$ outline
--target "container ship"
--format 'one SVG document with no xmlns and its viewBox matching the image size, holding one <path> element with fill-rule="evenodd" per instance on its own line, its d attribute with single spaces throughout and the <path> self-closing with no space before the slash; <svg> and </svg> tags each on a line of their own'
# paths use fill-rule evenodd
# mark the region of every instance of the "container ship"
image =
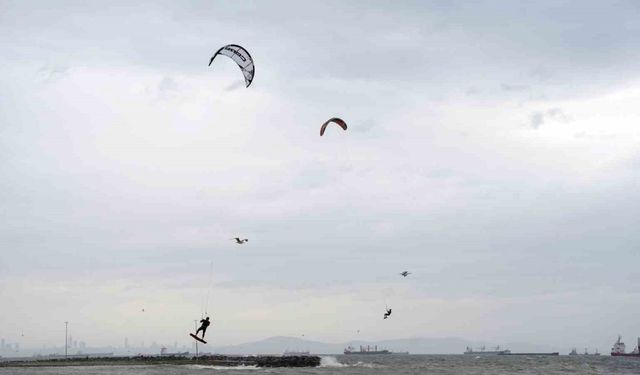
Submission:
<svg viewBox="0 0 640 375">
<path fill-rule="evenodd" d="M 509 356 L 507 355 L 518 356 L 555 356 L 559 355 L 559 352 L 539 353 L 514 353 L 507 349 L 501 351 L 499 346 L 495 348 L 495 350 L 486 351 L 484 345 L 479 351 L 475 351 L 471 348 L 467 347 L 464 354 L 469 355 L 502 355 Z"/>
<path fill-rule="evenodd" d="M 507 349 L 505 350 L 501 350 L 499 345 L 494 349 L 496 350 L 491 350 L 487 351 L 483 345 L 478 351 L 474 351 L 472 347 L 467 347 L 465 352 L 463 353 L 466 355 L 506 355 L 511 354 L 511 351 Z"/>
<path fill-rule="evenodd" d="M 374 355 L 387 354 L 391 354 L 393 353 L 388 350 L 384 349 L 379 351 L 377 345 L 373 347 L 372 347 L 368 345 L 366 346 L 361 346 L 359 347 L 359 351 L 356 351 L 354 347 L 350 346 L 344 349 L 344 354 L 347 355 Z"/>
<path fill-rule="evenodd" d="M 619 335 L 617 340 L 611 350 L 611 356 L 623 356 L 636 357 L 640 357 L 640 336 L 638 339 L 638 344 L 634 350 L 632 352 L 628 353 L 625 352 L 626 350 L 625 344 L 621 341 L 621 336 Z"/>
</svg>

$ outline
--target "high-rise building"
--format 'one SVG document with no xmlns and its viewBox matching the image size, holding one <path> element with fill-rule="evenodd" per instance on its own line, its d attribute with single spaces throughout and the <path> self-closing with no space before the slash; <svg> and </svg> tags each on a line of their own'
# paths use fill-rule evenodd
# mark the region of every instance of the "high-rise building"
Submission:
<svg viewBox="0 0 640 375">
<path fill-rule="evenodd" d="M 0 351 L 4 351 L 5 347 L 5 340 L 3 337 L 0 341 Z"/>
<path fill-rule="evenodd" d="M 84 341 L 80 341 L 79 344 L 80 349 L 85 349 L 86 347 L 86 343 Z"/>
<path fill-rule="evenodd" d="M 124 348 L 129 348 L 128 339 L 126 336 L 124 339 Z"/>
</svg>

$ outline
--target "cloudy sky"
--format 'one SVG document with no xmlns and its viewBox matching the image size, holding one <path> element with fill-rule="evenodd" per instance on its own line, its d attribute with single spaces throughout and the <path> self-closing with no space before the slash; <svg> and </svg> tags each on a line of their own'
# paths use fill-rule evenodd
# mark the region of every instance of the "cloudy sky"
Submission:
<svg viewBox="0 0 640 375">
<path fill-rule="evenodd" d="M 205 310 L 214 318 L 213 345 L 233 344 L 275 335 L 288 335 L 333 342 L 352 339 L 358 329 L 360 339 L 455 336 L 495 342 L 520 341 L 572 347 L 597 346 L 605 352 L 620 332 L 631 343 L 638 334 L 637 313 L 640 308 L 640 129 L 640 6 L 634 1 L 545 1 L 287 2 L 45 2 L 0 0 L 0 262 L 0 337 L 34 347 L 59 343 L 67 320 L 73 336 L 94 345 L 147 342 L 188 343 L 186 333 Z M 230 59 L 220 57 L 208 68 L 208 60 L 217 49 L 230 42 L 245 46 L 255 59 L 256 74 L 251 88 L 244 88 L 242 74 Z M 319 138 L 319 125 L 336 115 L 350 124 L 347 133 L 334 126 Z M 228 239 L 239 235 L 251 239 L 240 247 Z M 381 323 L 385 305 L 394 308 L 392 318 Z M 406 269 L 414 273 L 404 280 L 397 273 Z"/>
</svg>

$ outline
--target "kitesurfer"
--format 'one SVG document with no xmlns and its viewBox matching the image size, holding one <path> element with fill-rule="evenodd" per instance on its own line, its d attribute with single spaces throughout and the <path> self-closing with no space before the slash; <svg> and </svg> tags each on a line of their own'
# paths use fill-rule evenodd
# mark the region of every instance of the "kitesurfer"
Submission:
<svg viewBox="0 0 640 375">
<path fill-rule="evenodd" d="M 197 335 L 201 330 L 202 332 L 202 337 L 204 340 L 206 330 L 210 324 L 210 322 L 209 317 L 206 317 L 206 319 L 201 319 L 200 321 L 201 325 L 198 329 L 195 334 L 197 337 Z"/>
<path fill-rule="evenodd" d="M 392 309 L 391 308 L 387 308 L 383 319 L 387 319 L 391 314 L 392 313 Z"/>
</svg>

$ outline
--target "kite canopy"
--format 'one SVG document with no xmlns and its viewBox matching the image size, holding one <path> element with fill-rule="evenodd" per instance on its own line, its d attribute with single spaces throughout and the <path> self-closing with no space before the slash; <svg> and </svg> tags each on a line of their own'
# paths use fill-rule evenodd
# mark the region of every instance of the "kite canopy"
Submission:
<svg viewBox="0 0 640 375">
<path fill-rule="evenodd" d="M 343 130 L 347 131 L 347 125 L 345 121 L 339 118 L 335 117 L 326 121 L 321 127 L 320 132 L 320 136 L 324 136 L 323 135 L 328 124 L 332 122 L 340 126 Z"/>
<path fill-rule="evenodd" d="M 223 55 L 228 57 L 238 64 L 243 74 L 245 79 L 246 87 L 249 87 L 253 79 L 255 73 L 255 69 L 253 60 L 251 56 L 247 50 L 242 47 L 238 45 L 233 44 L 229 44 L 219 49 L 210 59 L 209 66 L 212 64 L 217 55 Z"/>
</svg>

